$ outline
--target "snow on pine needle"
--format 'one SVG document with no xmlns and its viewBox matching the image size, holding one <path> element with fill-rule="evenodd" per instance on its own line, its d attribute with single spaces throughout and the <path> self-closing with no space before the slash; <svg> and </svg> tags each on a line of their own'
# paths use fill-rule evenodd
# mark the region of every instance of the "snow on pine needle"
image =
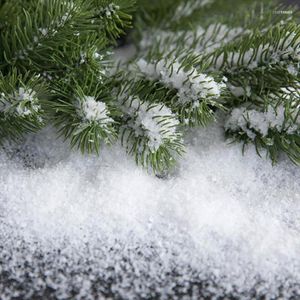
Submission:
<svg viewBox="0 0 300 300">
<path fill-rule="evenodd" d="M 122 143 L 126 146 L 127 151 L 135 153 L 135 159 L 145 166 L 149 165 L 149 160 L 155 172 L 156 169 L 165 171 L 168 165 L 174 163 L 173 155 L 183 153 L 183 144 L 182 135 L 179 130 L 179 121 L 169 108 L 164 105 L 160 104 L 143 101 L 137 96 L 132 96 L 126 97 L 122 96 L 120 103 L 120 107 L 124 115 L 123 117 L 126 121 L 126 125 L 121 125 L 121 137 Z M 159 164 L 161 164 L 162 168 L 158 168 Z"/>
<path fill-rule="evenodd" d="M 110 19 L 113 17 L 111 16 L 117 13 L 117 12 L 120 8 L 120 6 L 119 6 L 114 3 L 111 3 L 105 7 L 101 8 L 100 11 L 101 14 L 105 14 L 106 17 Z"/>
<path fill-rule="evenodd" d="M 229 27 L 228 25 L 220 23 L 214 23 L 216 24 L 211 24 L 205 27 L 199 25 L 193 30 L 178 30 L 175 35 L 175 31 L 156 29 L 144 33 L 138 45 L 141 51 L 147 52 L 150 49 L 159 49 L 159 51 L 164 52 L 174 51 L 178 57 L 184 57 L 186 53 L 192 50 L 195 54 L 205 56 L 225 45 L 246 34 L 250 31 L 241 27 Z M 182 47 L 178 48 L 178 44 L 182 44 Z M 182 51 L 183 47 L 186 51 Z"/>
<path fill-rule="evenodd" d="M 84 96 L 83 98 L 79 100 L 79 107 L 78 111 L 85 121 L 90 122 L 95 122 L 102 125 L 110 124 L 114 122 L 114 120 L 113 119 L 109 117 L 109 113 L 106 104 L 100 101 L 96 101 L 95 97 L 91 96 Z"/>
<path fill-rule="evenodd" d="M 282 104 L 274 108 L 273 106 L 269 105 L 265 112 L 258 111 L 254 109 L 246 109 L 248 107 L 234 108 L 230 115 L 225 125 L 225 130 L 231 130 L 235 131 L 242 130 L 247 134 L 250 139 L 254 140 L 256 136 L 255 131 L 265 137 L 269 134 L 269 130 L 275 130 L 279 132 L 283 132 L 284 131 L 288 134 L 293 134 L 299 131 L 299 117 L 297 122 L 295 122 L 291 119 L 292 120 L 286 120 L 285 115 L 285 108 Z M 297 118 L 296 114 L 294 112 L 294 117 Z M 298 126 L 296 125 L 298 122 Z"/>
<path fill-rule="evenodd" d="M 185 71 L 183 66 L 178 62 L 167 63 L 163 60 L 159 61 L 156 64 L 147 62 L 143 59 L 139 59 L 137 64 L 141 72 L 153 79 L 157 79 L 166 85 L 176 89 L 178 92 L 179 101 L 183 104 L 189 102 L 193 102 L 194 107 L 198 105 L 201 98 L 209 100 L 212 99 L 218 99 L 226 86 L 225 84 L 216 82 L 214 78 L 208 75 L 199 72 L 195 69 Z"/>
<path fill-rule="evenodd" d="M 269 94 L 267 99 L 256 99 L 266 103 L 266 107 L 263 109 L 258 106 L 247 102 L 240 106 L 232 109 L 225 123 L 225 131 L 228 136 L 240 141 L 244 141 L 244 145 L 250 141 L 256 145 L 258 153 L 263 148 L 267 149 L 267 153 L 271 158 L 273 162 L 278 162 L 279 150 L 284 150 L 287 155 L 294 163 L 299 164 L 299 149 L 298 140 L 300 133 L 300 116 L 299 112 L 300 104 L 300 97 L 299 90 L 292 87 L 281 89 L 279 94 Z"/>
<path fill-rule="evenodd" d="M 38 113 L 41 109 L 37 95 L 35 91 L 30 88 L 19 87 L 19 89 L 9 96 L 2 92 L 0 98 L 0 110 L 1 112 L 13 115 L 15 114 L 19 116 L 26 116 Z"/>
<path fill-rule="evenodd" d="M 298 62 L 300 59 L 300 41 L 299 28 L 293 29 L 292 27 L 291 31 L 287 31 L 285 28 L 277 27 L 276 29 L 272 28 L 258 37 L 254 35 L 247 37 L 255 43 L 261 42 L 257 47 L 251 47 L 242 51 L 229 51 L 221 52 L 217 57 L 213 56 L 210 58 L 214 60 L 214 66 L 217 70 L 223 67 L 230 71 L 231 70 L 233 71 L 237 68 L 245 67 L 252 70 L 266 64 L 270 66 L 277 64 L 281 64 L 283 67 L 287 65 L 290 69 L 293 66 L 288 62 Z M 278 40 L 274 39 L 271 34 L 277 35 L 280 31 L 284 36 Z M 241 41 L 237 42 L 241 44 Z"/>
<path fill-rule="evenodd" d="M 183 123 L 191 125 L 199 123 L 204 125 L 213 115 L 213 110 L 209 107 L 222 107 L 222 103 L 219 99 L 226 88 L 226 78 L 224 77 L 222 81 L 218 82 L 211 76 L 204 73 L 198 72 L 196 68 L 190 68 L 186 71 L 184 64 L 177 61 L 173 62 L 164 60 L 160 60 L 154 63 L 151 63 L 141 58 L 136 63 L 141 73 L 145 75 L 147 79 L 157 80 L 167 87 L 176 90 L 177 97 L 172 99 L 170 102 L 170 106 L 178 113 L 179 117 Z"/>
</svg>

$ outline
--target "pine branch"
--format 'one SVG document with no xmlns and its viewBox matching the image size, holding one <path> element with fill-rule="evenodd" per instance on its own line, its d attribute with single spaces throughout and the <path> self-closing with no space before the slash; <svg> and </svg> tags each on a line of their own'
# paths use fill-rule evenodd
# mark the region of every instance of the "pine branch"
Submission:
<svg viewBox="0 0 300 300">
<path fill-rule="evenodd" d="M 282 88 L 281 94 L 271 94 L 264 99 L 264 108 L 248 103 L 232 110 L 228 119 L 225 125 L 227 136 L 237 141 L 241 141 L 245 144 L 251 142 L 255 144 L 258 153 L 260 156 L 260 150 L 265 148 L 273 163 L 277 163 L 280 152 L 284 152 L 295 164 L 300 164 L 300 113 L 299 109 L 300 105 L 300 95 L 299 90 L 291 89 L 287 90 Z"/>
<path fill-rule="evenodd" d="M 214 108 L 224 109 L 221 97 L 226 86 L 222 80 L 217 81 L 211 76 L 199 71 L 200 67 L 193 67 L 193 62 L 197 62 L 193 56 L 188 56 L 180 62 L 178 61 L 170 61 L 166 55 L 166 58 L 152 62 L 148 62 L 143 59 L 137 61 L 139 72 L 149 80 L 156 81 L 163 85 L 171 91 L 170 97 L 161 100 L 168 105 L 178 117 L 181 123 L 191 126 L 200 125 L 205 125 L 214 118 Z"/>
<path fill-rule="evenodd" d="M 114 41 L 118 38 L 125 33 L 125 30 L 131 28 L 132 24 L 132 15 L 135 9 L 136 0 L 116 0 L 112 2 L 108 0 L 93 0 L 96 8 L 95 16 L 99 18 L 102 22 L 102 24 L 105 33 L 108 39 Z"/>
<path fill-rule="evenodd" d="M 176 115 L 166 105 L 161 103 L 161 99 L 169 93 L 166 89 L 159 89 L 156 84 L 141 80 L 135 81 L 129 81 L 121 80 L 120 87 L 117 91 L 118 107 L 122 113 L 119 130 L 122 145 L 126 148 L 127 152 L 135 157 L 136 162 L 154 173 L 161 173 L 166 171 L 173 167 L 177 160 L 184 152 L 184 147 L 178 119 Z"/>
<path fill-rule="evenodd" d="M 35 132 L 44 126 L 43 111 L 41 107 L 40 100 L 46 97 L 45 91 L 45 87 L 40 79 L 36 77 L 31 77 L 27 74 L 23 76 L 18 74 L 16 70 L 13 70 L 11 74 L 4 76 L 0 73 L 0 89 L 1 93 L 0 98 L 0 144 L 5 140 L 18 140 L 26 133 L 31 132 Z"/>
<path fill-rule="evenodd" d="M 101 84 L 95 84 L 95 80 L 90 80 L 89 84 L 85 85 L 74 84 L 67 89 L 61 91 L 61 87 L 54 91 L 53 100 L 43 102 L 48 113 L 48 117 L 58 129 L 58 133 L 68 139 L 70 139 L 71 147 L 76 147 L 83 152 L 91 153 L 95 152 L 99 154 L 101 143 L 110 144 L 117 138 L 116 123 L 113 118 L 117 113 L 111 103 L 111 98 L 107 92 L 107 90 L 103 88 Z"/>
</svg>

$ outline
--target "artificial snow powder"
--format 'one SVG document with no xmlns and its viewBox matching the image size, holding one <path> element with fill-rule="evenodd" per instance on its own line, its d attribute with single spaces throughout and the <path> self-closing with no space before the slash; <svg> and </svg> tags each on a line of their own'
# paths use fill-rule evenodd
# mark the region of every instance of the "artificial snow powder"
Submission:
<svg viewBox="0 0 300 300">
<path fill-rule="evenodd" d="M 176 170 L 161 180 L 138 167 L 119 145 L 103 149 L 100 157 L 83 155 L 69 151 L 67 146 L 60 141 L 56 142 L 51 129 L 30 137 L 22 147 L 17 149 L 12 146 L 0 155 L 0 235 L 1 239 L 0 270 L 0 299 L 102 299 L 112 297 L 119 299 L 197 299 L 235 296 L 240 299 L 248 299 L 266 295 L 267 299 L 273 297 L 299 297 L 300 263 L 300 220 L 300 169 L 284 158 L 273 168 L 269 161 L 258 157 L 254 149 L 250 148 L 242 155 L 240 145 L 228 145 L 224 140 L 221 125 L 215 125 L 205 129 L 194 129 L 187 138 L 187 152 Z"/>
</svg>

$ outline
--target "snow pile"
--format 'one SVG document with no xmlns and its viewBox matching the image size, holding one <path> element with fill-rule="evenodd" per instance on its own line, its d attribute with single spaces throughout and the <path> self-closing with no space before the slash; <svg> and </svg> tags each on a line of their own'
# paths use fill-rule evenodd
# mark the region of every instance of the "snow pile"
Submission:
<svg viewBox="0 0 300 300">
<path fill-rule="evenodd" d="M 160 179 L 152 176 L 136 166 L 132 158 L 126 156 L 119 145 L 109 148 L 104 147 L 100 158 L 93 156 L 88 157 L 69 151 L 61 141 L 54 142 L 51 130 L 30 138 L 22 148 L 0 153 L 0 299 L 101 299 L 110 297 L 132 299 L 194 299 L 233 296 L 244 299 L 257 298 L 261 295 L 268 297 L 299 297 L 300 267 L 300 220 L 300 169 L 283 159 L 277 166 L 272 167 L 269 161 L 259 158 L 252 147 L 243 156 L 239 145 L 227 145 L 223 138 L 223 132 L 218 124 L 207 129 L 192 131 L 189 136 L 187 153 L 177 169 L 166 178 Z"/>
</svg>

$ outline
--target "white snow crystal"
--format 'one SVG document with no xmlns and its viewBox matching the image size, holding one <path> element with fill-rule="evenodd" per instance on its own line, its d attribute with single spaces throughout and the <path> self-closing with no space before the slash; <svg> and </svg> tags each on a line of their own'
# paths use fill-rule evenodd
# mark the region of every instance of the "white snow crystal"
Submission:
<svg viewBox="0 0 300 300">
<path fill-rule="evenodd" d="M 48 28 L 39 28 L 39 30 L 43 36 L 46 36 L 48 33 L 49 32 Z"/>
<path fill-rule="evenodd" d="M 245 94 L 248 98 L 251 94 L 251 87 L 249 86 L 244 87 L 240 86 L 235 86 L 229 83 L 227 83 L 227 86 L 232 94 L 237 97 L 244 96 Z"/>
</svg>

